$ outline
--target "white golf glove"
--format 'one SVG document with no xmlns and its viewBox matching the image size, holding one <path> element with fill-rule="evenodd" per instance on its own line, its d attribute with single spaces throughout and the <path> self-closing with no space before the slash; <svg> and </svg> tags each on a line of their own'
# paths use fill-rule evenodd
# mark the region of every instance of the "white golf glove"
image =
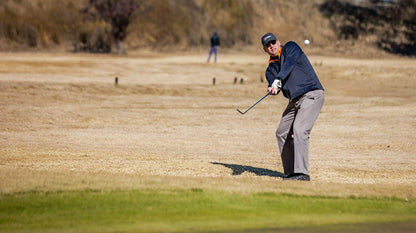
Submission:
<svg viewBox="0 0 416 233">
<path fill-rule="evenodd" d="M 275 79 L 271 86 L 272 90 L 272 94 L 277 94 L 277 93 L 280 89 L 282 85 L 281 84 L 281 80 L 277 79 Z"/>
</svg>

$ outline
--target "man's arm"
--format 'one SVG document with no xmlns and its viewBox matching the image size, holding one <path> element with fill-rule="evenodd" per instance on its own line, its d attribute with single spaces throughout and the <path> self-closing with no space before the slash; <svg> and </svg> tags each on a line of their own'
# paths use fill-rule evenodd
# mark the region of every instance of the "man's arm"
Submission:
<svg viewBox="0 0 416 233">
<path fill-rule="evenodd" d="M 276 78 L 278 74 L 278 69 L 277 71 L 275 67 L 271 67 L 271 66 L 270 64 L 265 73 L 265 76 L 268 82 L 268 87 L 271 87 L 272 84 Z"/>
<path fill-rule="evenodd" d="M 284 51 L 282 51 L 284 58 L 284 63 L 282 64 L 280 72 L 277 74 L 276 78 L 285 81 L 294 68 L 298 59 L 299 56 L 301 55 L 302 51 L 298 45 L 294 42 L 288 42 L 284 47 Z"/>
<path fill-rule="evenodd" d="M 277 76 L 279 72 L 279 66 L 278 68 L 277 64 L 270 64 L 266 71 L 265 75 L 267 80 L 269 84 L 268 85 L 267 92 L 268 92 L 274 95 L 277 94 L 281 87 L 281 80 L 276 79 Z"/>
</svg>

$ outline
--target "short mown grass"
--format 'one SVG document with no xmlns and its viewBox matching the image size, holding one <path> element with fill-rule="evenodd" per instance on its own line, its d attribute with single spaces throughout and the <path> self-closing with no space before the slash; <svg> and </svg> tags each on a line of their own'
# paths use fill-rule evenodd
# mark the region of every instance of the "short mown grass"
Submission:
<svg viewBox="0 0 416 233">
<path fill-rule="evenodd" d="M 0 194 L 0 232 L 198 232 L 221 231 L 249 231 L 255 229 L 289 228 L 296 227 L 312 227 L 337 224 L 391 222 L 416 222 L 416 200 L 406 200 L 394 198 L 341 198 L 306 196 L 299 196 L 286 194 L 266 193 L 240 194 L 217 191 L 205 191 L 201 189 L 171 190 L 158 191 L 154 190 L 112 191 L 85 190 L 79 191 L 29 192 L 14 194 Z"/>
</svg>

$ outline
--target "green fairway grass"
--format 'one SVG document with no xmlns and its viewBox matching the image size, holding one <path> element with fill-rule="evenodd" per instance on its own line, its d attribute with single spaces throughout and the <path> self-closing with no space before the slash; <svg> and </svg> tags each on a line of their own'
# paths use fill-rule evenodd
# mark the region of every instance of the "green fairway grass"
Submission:
<svg viewBox="0 0 416 233">
<path fill-rule="evenodd" d="M 200 189 L 189 190 L 166 190 L 162 191 L 148 190 L 124 191 L 101 191 L 95 190 L 73 191 L 39 192 L 30 192 L 0 195 L 0 232 L 215 232 L 254 232 L 262 228 L 261 232 L 273 232 L 267 229 L 308 228 L 312 229 L 340 224 L 369 224 L 402 222 L 403 223 L 416 223 L 416 200 L 406 200 L 395 198 L 342 198 L 290 195 L 286 194 L 264 193 L 245 194 L 216 191 L 207 191 Z"/>
</svg>

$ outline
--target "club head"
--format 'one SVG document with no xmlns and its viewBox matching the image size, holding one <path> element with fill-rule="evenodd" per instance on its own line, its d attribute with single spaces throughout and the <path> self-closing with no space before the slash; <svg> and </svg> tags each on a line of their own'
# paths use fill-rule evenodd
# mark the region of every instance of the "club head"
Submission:
<svg viewBox="0 0 416 233">
<path fill-rule="evenodd" d="M 238 109 L 235 109 L 241 114 L 246 114 L 244 113 Z"/>
</svg>

